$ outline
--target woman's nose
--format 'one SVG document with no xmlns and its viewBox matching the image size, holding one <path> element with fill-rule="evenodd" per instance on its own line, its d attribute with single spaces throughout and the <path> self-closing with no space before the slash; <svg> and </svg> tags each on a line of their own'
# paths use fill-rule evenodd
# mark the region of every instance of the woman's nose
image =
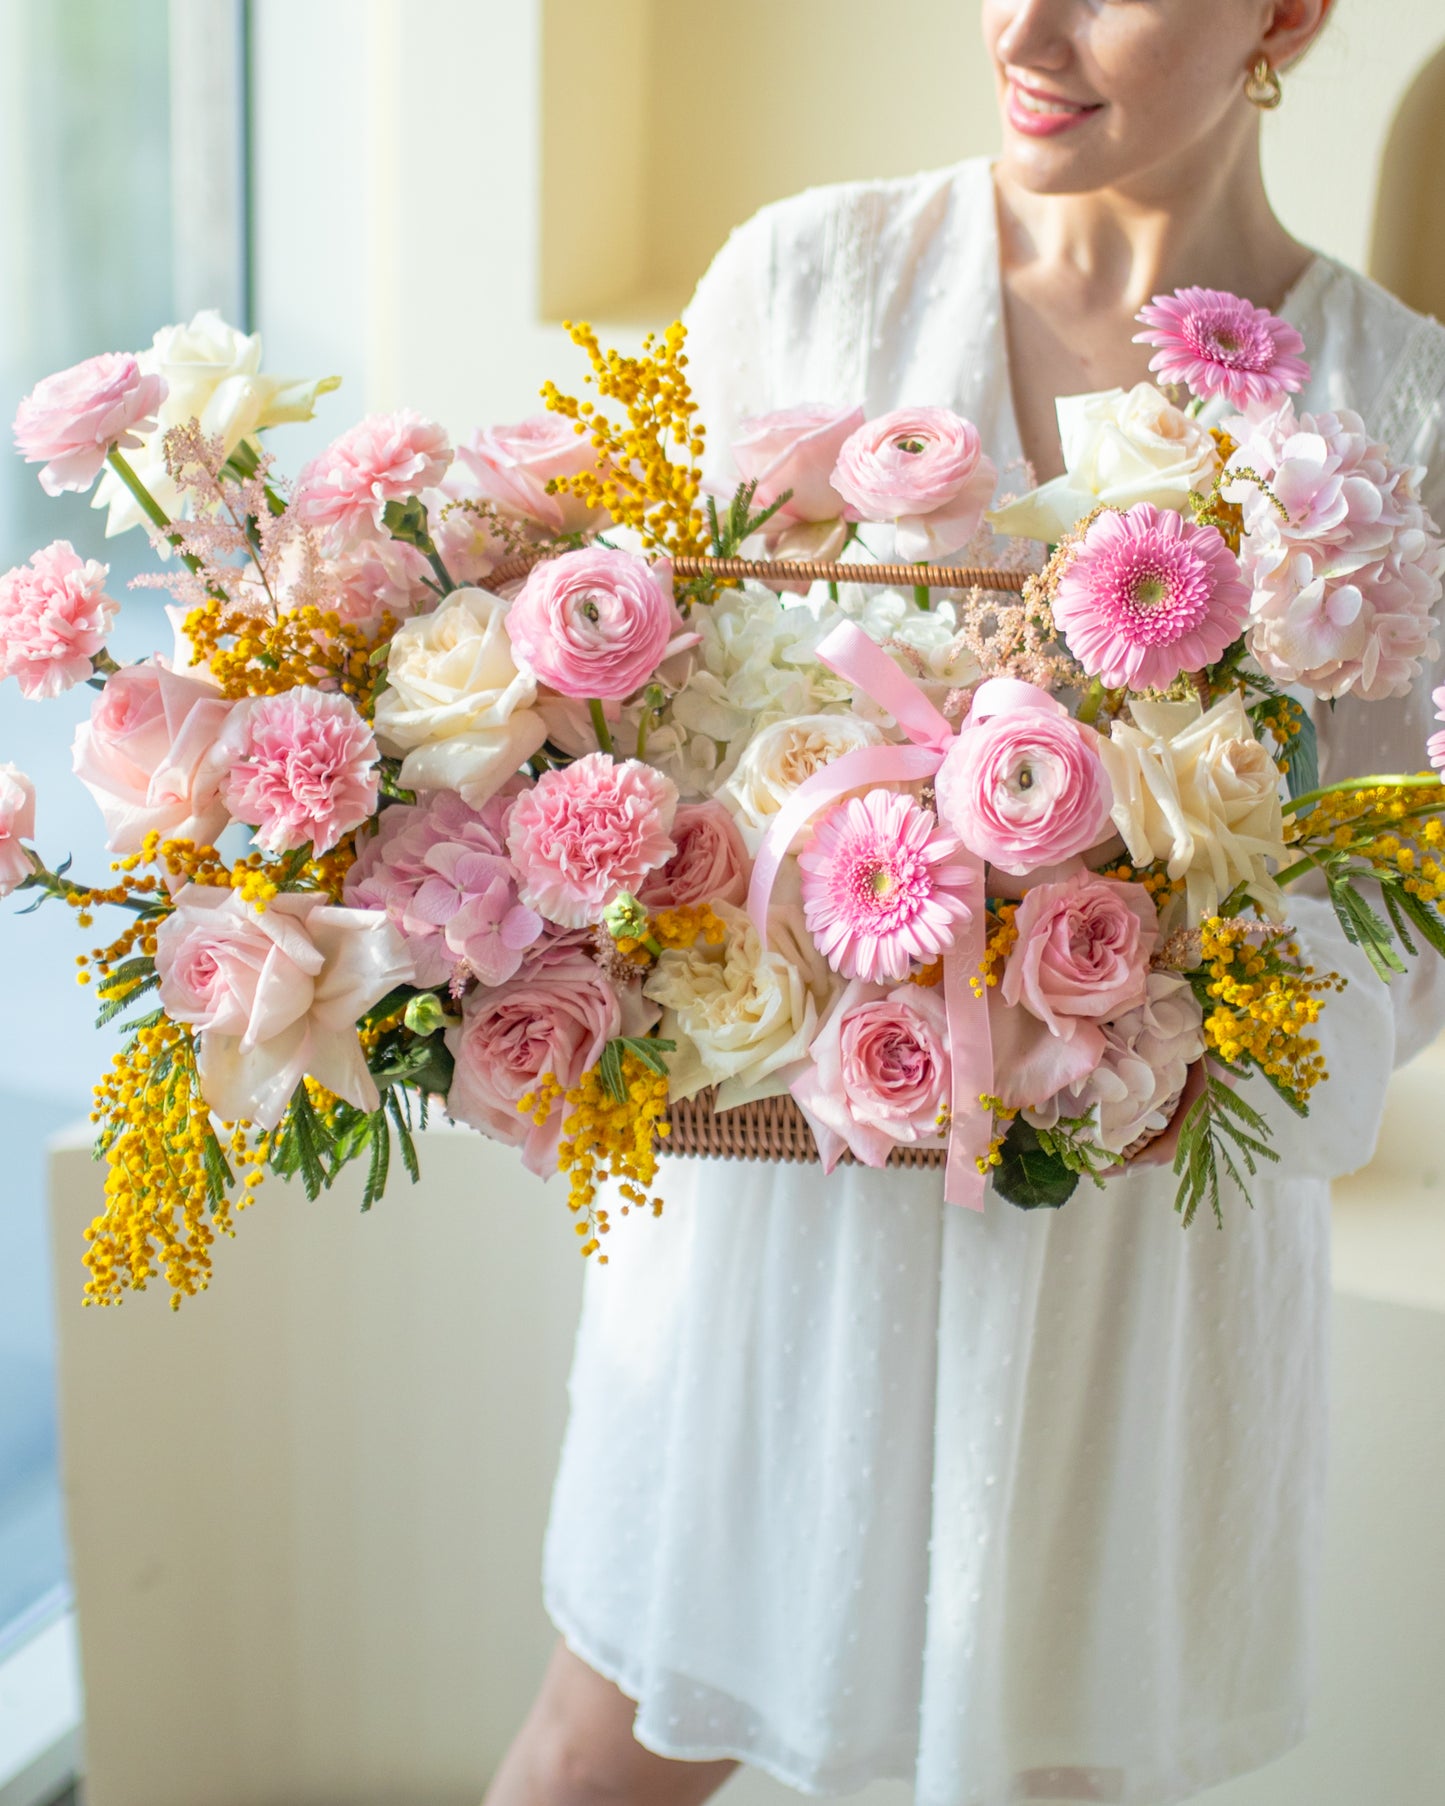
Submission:
<svg viewBox="0 0 1445 1806">
<path fill-rule="evenodd" d="M 1009 22 L 997 40 L 997 53 L 1003 62 L 1020 66 L 1056 70 L 1067 64 L 1073 53 L 1071 30 L 1077 0 L 1015 0 Z"/>
</svg>

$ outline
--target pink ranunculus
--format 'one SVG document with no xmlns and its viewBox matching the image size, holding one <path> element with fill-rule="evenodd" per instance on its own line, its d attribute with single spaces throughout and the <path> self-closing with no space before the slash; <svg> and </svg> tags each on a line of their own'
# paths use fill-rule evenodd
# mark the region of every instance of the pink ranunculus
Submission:
<svg viewBox="0 0 1445 1806">
<path fill-rule="evenodd" d="M 667 862 L 648 876 L 637 894 L 650 908 L 675 908 L 721 901 L 739 906 L 745 901 L 750 875 L 750 862 L 746 847 L 730 812 L 718 801 L 679 805 L 670 831 L 677 850 Z"/>
<path fill-rule="evenodd" d="M 302 1077 L 309 1076 L 361 1110 L 374 1110 L 380 1102 L 357 1033 L 358 1018 L 414 974 L 402 940 L 382 913 L 331 906 L 317 893 L 281 893 L 260 910 L 231 890 L 187 884 L 173 899 L 173 909 L 156 931 L 156 965 L 161 981 L 159 997 L 169 1016 L 199 1029 L 198 1069 L 203 1097 L 220 1118 L 275 1127 Z"/>
<path fill-rule="evenodd" d="M 585 1071 L 597 1063 L 608 1041 L 624 1031 L 620 996 L 593 960 L 578 951 L 561 951 L 527 963 L 519 974 L 498 987 L 474 989 L 464 1001 L 462 1026 L 446 1031 L 445 1041 L 455 1060 L 455 1075 L 446 1101 L 449 1115 L 509 1145 L 521 1147 L 525 1166 L 541 1176 L 552 1173 L 566 1109 L 557 1101 L 541 1124 L 517 1106 L 521 1099 L 536 1092 L 540 1079 L 548 1073 L 565 1089 L 576 1086 Z"/>
<path fill-rule="evenodd" d="M 139 851 L 148 833 L 154 830 L 163 838 L 214 842 L 229 818 L 219 793 L 224 766 L 216 744 L 233 705 L 213 687 L 156 665 L 131 665 L 109 676 L 88 718 L 77 730 L 73 750 L 73 768 L 99 805 L 107 825 L 109 850 L 123 855 Z"/>
<path fill-rule="evenodd" d="M 405 499 L 440 483 L 453 456 L 445 429 L 407 408 L 390 414 L 368 416 L 326 448 L 299 473 L 294 503 L 298 518 L 326 533 L 334 550 L 350 541 L 382 532 L 386 502 Z"/>
<path fill-rule="evenodd" d="M 672 596 L 670 562 L 652 563 L 630 552 L 592 547 L 536 564 L 508 613 L 507 628 L 515 652 L 541 682 L 565 697 L 622 701 L 651 679 L 681 623 Z"/>
<path fill-rule="evenodd" d="M 343 835 L 369 819 L 376 809 L 378 748 L 371 730 L 348 697 L 301 686 L 275 695 L 249 698 L 235 704 L 216 747 L 224 765 L 220 798 L 233 818 L 257 829 L 257 844 L 273 854 L 311 845 L 318 855 L 330 851 Z"/>
<path fill-rule="evenodd" d="M 7 896 L 33 872 L 34 865 L 22 842 L 33 839 L 35 828 L 35 789 L 29 777 L 12 764 L 0 764 L 0 897 Z"/>
<path fill-rule="evenodd" d="M 19 404 L 14 424 L 15 443 L 26 461 L 43 463 L 40 484 L 51 495 L 90 488 L 112 446 L 132 449 L 141 443 L 138 435 L 154 427 L 154 417 L 168 390 L 163 377 L 143 372 L 136 358 L 130 354 L 104 353 L 43 379 Z"/>
<path fill-rule="evenodd" d="M 864 408 L 841 409 L 824 404 L 806 404 L 742 420 L 730 449 L 741 480 L 756 484 L 752 505 L 755 514 L 774 504 L 786 492 L 792 492 L 763 530 L 769 549 L 795 524 L 843 521 L 848 505 L 831 480 L 844 444 L 865 424 Z"/>
<path fill-rule="evenodd" d="M 904 984 L 887 991 L 855 979 L 836 998 L 810 1046 L 810 1065 L 791 1085 L 792 1094 L 812 1125 L 825 1173 L 833 1171 L 845 1147 L 868 1166 L 882 1166 L 897 1145 L 940 1141 L 939 1116 L 950 1098 L 951 1078 L 945 1001 L 940 990 Z"/>
<path fill-rule="evenodd" d="M 1013 920 L 1018 937 L 1005 965 L 1000 988 L 1003 1001 L 1011 1007 L 1024 1007 L 1060 1038 L 1071 1039 L 1082 1030 L 1097 1034 L 1097 1024 L 1138 1007 L 1144 1001 L 1150 958 L 1158 937 L 1157 908 L 1145 887 L 1084 872 L 1059 883 L 1036 885 L 1026 893 Z"/>
<path fill-rule="evenodd" d="M 1068 715 L 1063 706 L 1038 687 L 1019 684 L 1008 695 L 1019 705 L 966 722 L 947 754 L 935 781 L 940 818 L 972 852 L 1008 873 L 1019 875 L 1063 862 L 1101 842 L 1108 834 L 1112 791 L 1099 756 L 1097 734 Z"/>
<path fill-rule="evenodd" d="M 864 521 L 896 522 L 898 558 L 910 561 L 941 559 L 962 549 L 977 532 L 996 486 L 997 468 L 982 452 L 979 435 L 973 424 L 945 407 L 897 408 L 857 429 L 842 446 L 832 478 L 833 486 Z"/>
<path fill-rule="evenodd" d="M 352 907 L 383 909 L 408 940 L 420 986 L 431 987 L 468 974 L 493 987 L 512 977 L 545 929 L 541 916 L 518 901 L 516 870 L 505 851 L 505 822 L 514 791 L 492 797 L 481 810 L 472 809 L 455 792 L 438 792 L 421 805 L 392 805 L 382 813 L 376 834 L 365 839 L 345 881 L 345 901 Z"/>
<path fill-rule="evenodd" d="M 1427 756 L 1431 764 L 1438 770 L 1445 772 L 1445 729 L 1430 736 L 1427 742 Z M 1437 712 L 1436 719 L 1445 722 L 1445 685 L 1433 691 L 1432 702 Z"/>
<path fill-rule="evenodd" d="M 621 891 L 639 893 L 648 874 L 666 863 L 677 850 L 670 833 L 679 800 L 675 783 L 654 768 L 635 760 L 619 762 L 596 752 L 562 768 L 547 771 L 512 804 L 507 827 L 508 851 L 520 874 L 522 901 L 562 927 L 579 928 L 598 922 L 605 906 Z"/>
<path fill-rule="evenodd" d="M 546 412 L 513 425 L 480 429 L 457 448 L 457 467 L 451 485 L 457 492 L 491 504 L 501 513 L 535 525 L 548 534 L 560 536 L 595 531 L 609 524 L 610 516 L 564 491 L 548 492 L 549 482 L 596 469 L 596 455 L 588 433 L 578 433 L 572 421 Z"/>
<path fill-rule="evenodd" d="M 32 699 L 52 697 L 90 678 L 93 657 L 103 649 L 119 605 L 103 591 L 109 567 L 96 561 L 81 559 L 67 541 L 59 540 L 34 554 L 30 561 L 0 577 L 0 679 L 14 675 L 24 696 Z"/>
</svg>

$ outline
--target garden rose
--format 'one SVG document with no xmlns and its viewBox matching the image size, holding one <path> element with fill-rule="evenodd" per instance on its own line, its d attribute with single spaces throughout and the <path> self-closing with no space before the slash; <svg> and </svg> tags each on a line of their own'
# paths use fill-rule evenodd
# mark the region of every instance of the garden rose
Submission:
<svg viewBox="0 0 1445 1806">
<path fill-rule="evenodd" d="M 549 481 L 596 469 L 596 454 L 587 433 L 577 434 L 573 421 L 546 412 L 513 425 L 480 429 L 456 449 L 457 487 L 470 497 L 490 504 L 501 513 L 533 524 L 548 534 L 559 536 L 596 531 L 611 520 L 605 511 L 592 508 L 566 491 L 548 492 Z"/>
<path fill-rule="evenodd" d="M 883 1166 L 896 1145 L 940 1141 L 939 1114 L 950 1101 L 951 1078 L 945 1001 L 940 990 L 905 984 L 888 991 L 854 980 L 836 997 L 820 1025 L 810 1050 L 810 1066 L 791 1083 L 792 1095 L 810 1120 L 825 1173 L 833 1171 L 845 1148 L 869 1166 Z"/>
<path fill-rule="evenodd" d="M 679 804 L 670 830 L 677 851 L 662 865 L 649 874 L 637 894 L 643 903 L 654 909 L 722 902 L 740 906 L 744 902 L 751 873 L 747 850 L 729 812 L 717 801 L 693 804 Z"/>
<path fill-rule="evenodd" d="M 773 505 L 785 492 L 791 492 L 762 530 L 765 553 L 772 558 L 833 560 L 841 553 L 847 536 L 847 504 L 831 481 L 843 445 L 865 422 L 864 408 L 842 409 L 825 404 L 806 404 L 742 420 L 730 449 L 740 480 L 756 484 L 752 505 L 755 514 Z"/>
<path fill-rule="evenodd" d="M 948 751 L 935 781 L 941 820 L 973 853 L 1016 876 L 1063 862 L 1100 843 L 1108 834 L 1110 791 L 1101 756 L 1101 736 L 1069 716 L 1061 704 L 1034 685 L 1014 684 L 1001 695 L 1020 705 L 968 721 Z"/>
<path fill-rule="evenodd" d="M 119 605 L 103 591 L 109 567 L 96 561 L 81 559 L 67 541 L 59 540 L 34 554 L 30 561 L 0 577 L 0 679 L 14 675 L 24 696 L 35 699 L 54 696 L 91 677 L 93 657 L 103 649 Z"/>
<path fill-rule="evenodd" d="M 368 416 L 334 441 L 299 472 L 293 505 L 299 518 L 326 535 L 330 550 L 340 551 L 348 541 L 381 533 L 386 502 L 406 499 L 441 482 L 453 455 L 445 429 L 408 408 L 393 413 Z"/>
<path fill-rule="evenodd" d="M 1119 720 L 1099 747 L 1113 788 L 1113 819 L 1136 866 L 1164 859 L 1170 877 L 1185 879 L 1189 921 L 1217 913 L 1220 901 L 1239 884 L 1276 919 L 1282 919 L 1283 899 L 1269 872 L 1270 862 L 1285 862 L 1278 768 L 1268 750 L 1257 740 L 1240 696 L 1233 691 L 1204 714 L 1198 702 L 1132 702 L 1132 723 Z"/>
<path fill-rule="evenodd" d="M 670 562 L 651 563 L 634 553 L 593 547 L 535 564 L 511 608 L 506 625 L 517 655 L 541 682 L 566 697 L 621 701 L 651 679 L 681 624 L 672 598 Z"/>
<path fill-rule="evenodd" d="M 473 989 L 462 1003 L 462 1026 L 446 1030 L 445 1041 L 455 1060 L 455 1075 L 446 1102 L 450 1116 L 520 1150 L 527 1169 L 544 1177 L 554 1171 L 565 1108 L 558 1099 L 542 1123 L 517 1107 L 521 1099 L 536 1092 L 543 1074 L 551 1074 L 564 1089 L 576 1086 L 586 1070 L 597 1063 L 607 1042 L 624 1031 L 619 995 L 593 960 L 575 950 L 529 962 L 518 975 L 497 987 Z"/>
<path fill-rule="evenodd" d="M 219 791 L 226 765 L 216 746 L 233 705 L 211 686 L 155 665 L 132 665 L 111 675 L 94 703 L 89 720 L 78 727 L 73 748 L 73 769 L 100 806 L 108 831 L 109 850 L 121 854 L 138 853 L 151 830 L 165 839 L 190 839 L 203 844 L 213 842 L 229 819 Z"/>
<path fill-rule="evenodd" d="M 1079 1032 L 1136 1007 L 1143 1001 L 1149 961 L 1159 934 L 1156 906 L 1144 886 L 1101 878 L 1085 871 L 1061 882 L 1033 885 L 1018 905 L 1014 920 L 1017 939 L 1005 963 L 1000 989 L 1005 1004 L 1025 1007 L 1059 1037 L 1070 1040 Z"/>
<path fill-rule="evenodd" d="M 544 744 L 547 729 L 535 710 L 536 680 L 516 667 L 505 625 L 507 604 L 482 589 L 454 590 L 434 612 L 401 623 L 388 651 L 388 684 L 378 699 L 374 716 L 377 741 L 387 754 L 402 755 L 401 786 L 420 791 L 454 789 L 478 808 Z"/>
<path fill-rule="evenodd" d="M 760 729 L 747 742 L 731 778 L 717 794 L 736 819 L 751 850 L 755 851 L 774 818 L 805 781 L 852 750 L 884 743 L 883 731 L 855 713 L 816 714 L 779 721 Z"/>
<path fill-rule="evenodd" d="M 402 940 L 381 913 L 334 907 L 315 893 L 280 893 L 259 910 L 231 890 L 191 884 L 176 893 L 172 911 L 156 930 L 156 959 L 162 1005 L 171 1017 L 199 1029 L 198 1069 L 202 1095 L 219 1117 L 275 1128 L 302 1077 L 310 1076 L 360 1110 L 375 1110 L 380 1103 L 357 1033 L 357 1019 L 413 973 Z"/>
<path fill-rule="evenodd" d="M 859 427 L 842 446 L 831 482 L 861 520 L 896 523 L 896 556 L 907 561 L 942 559 L 963 548 L 978 530 L 996 485 L 997 471 L 991 460 L 983 455 L 979 435 L 973 424 L 945 407 L 896 409 Z"/>
<path fill-rule="evenodd" d="M 1154 384 L 1142 383 L 1133 387 L 1058 398 L 1056 405 L 1066 474 L 988 514 L 996 532 L 1055 543 L 1100 504 L 1125 510 L 1142 501 L 1185 514 L 1191 491 L 1207 495 L 1222 464 L 1212 435 L 1205 426 L 1172 404 Z"/>
<path fill-rule="evenodd" d="M 14 765 L 0 763 L 0 897 L 7 896 L 32 874 L 34 865 L 22 842 L 33 839 L 35 828 L 35 791 L 32 781 Z"/>
<path fill-rule="evenodd" d="M 257 844 L 273 854 L 311 845 L 317 854 L 329 852 L 343 835 L 369 819 L 376 809 L 378 747 L 371 731 L 348 697 L 301 686 L 277 695 L 247 698 L 234 706 L 216 745 L 224 769 L 220 797 L 232 817 L 256 829 Z"/>
<path fill-rule="evenodd" d="M 131 450 L 141 442 L 137 435 L 150 429 L 167 389 L 163 378 L 143 372 L 136 358 L 127 354 L 103 353 L 44 379 L 19 404 L 14 424 L 16 446 L 27 462 L 41 462 L 40 483 L 49 495 L 90 488 L 112 445 Z"/>
</svg>

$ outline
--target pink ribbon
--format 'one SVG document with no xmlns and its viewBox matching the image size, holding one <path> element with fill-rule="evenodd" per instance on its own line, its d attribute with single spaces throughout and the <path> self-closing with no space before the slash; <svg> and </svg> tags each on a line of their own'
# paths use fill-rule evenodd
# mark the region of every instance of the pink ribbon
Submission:
<svg viewBox="0 0 1445 1806">
<path fill-rule="evenodd" d="M 748 895 L 748 911 L 766 946 L 770 897 L 780 868 L 796 835 L 816 814 L 857 788 L 927 779 L 935 774 L 956 738 L 951 724 L 875 642 L 850 621 L 834 628 L 818 646 L 818 660 L 887 710 L 914 744 L 864 747 L 842 756 L 804 782 L 779 812 L 758 850 Z M 993 1092 L 993 1062 L 986 995 L 976 994 L 970 981 L 978 972 L 985 946 L 984 861 L 965 847 L 962 856 L 977 878 L 975 905 L 944 959 L 944 984 L 951 1062 L 951 1119 L 945 1180 L 945 1201 L 982 1211 L 987 1177 L 979 1162 L 986 1160 L 992 1137 L 992 1116 L 978 1101 Z M 1035 687 L 991 679 L 977 690 L 971 720 L 1019 706 L 1024 699 L 1005 692 L 1029 691 L 1031 706 L 1038 706 Z"/>
</svg>

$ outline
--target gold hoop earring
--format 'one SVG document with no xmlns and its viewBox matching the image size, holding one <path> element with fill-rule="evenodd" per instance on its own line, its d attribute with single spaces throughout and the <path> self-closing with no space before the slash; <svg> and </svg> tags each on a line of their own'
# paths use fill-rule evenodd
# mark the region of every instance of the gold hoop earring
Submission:
<svg viewBox="0 0 1445 1806">
<path fill-rule="evenodd" d="M 1281 104 L 1283 97 L 1282 87 L 1279 75 L 1266 57 L 1260 57 L 1244 82 L 1244 95 L 1250 103 L 1261 110 L 1273 110 Z"/>
</svg>

